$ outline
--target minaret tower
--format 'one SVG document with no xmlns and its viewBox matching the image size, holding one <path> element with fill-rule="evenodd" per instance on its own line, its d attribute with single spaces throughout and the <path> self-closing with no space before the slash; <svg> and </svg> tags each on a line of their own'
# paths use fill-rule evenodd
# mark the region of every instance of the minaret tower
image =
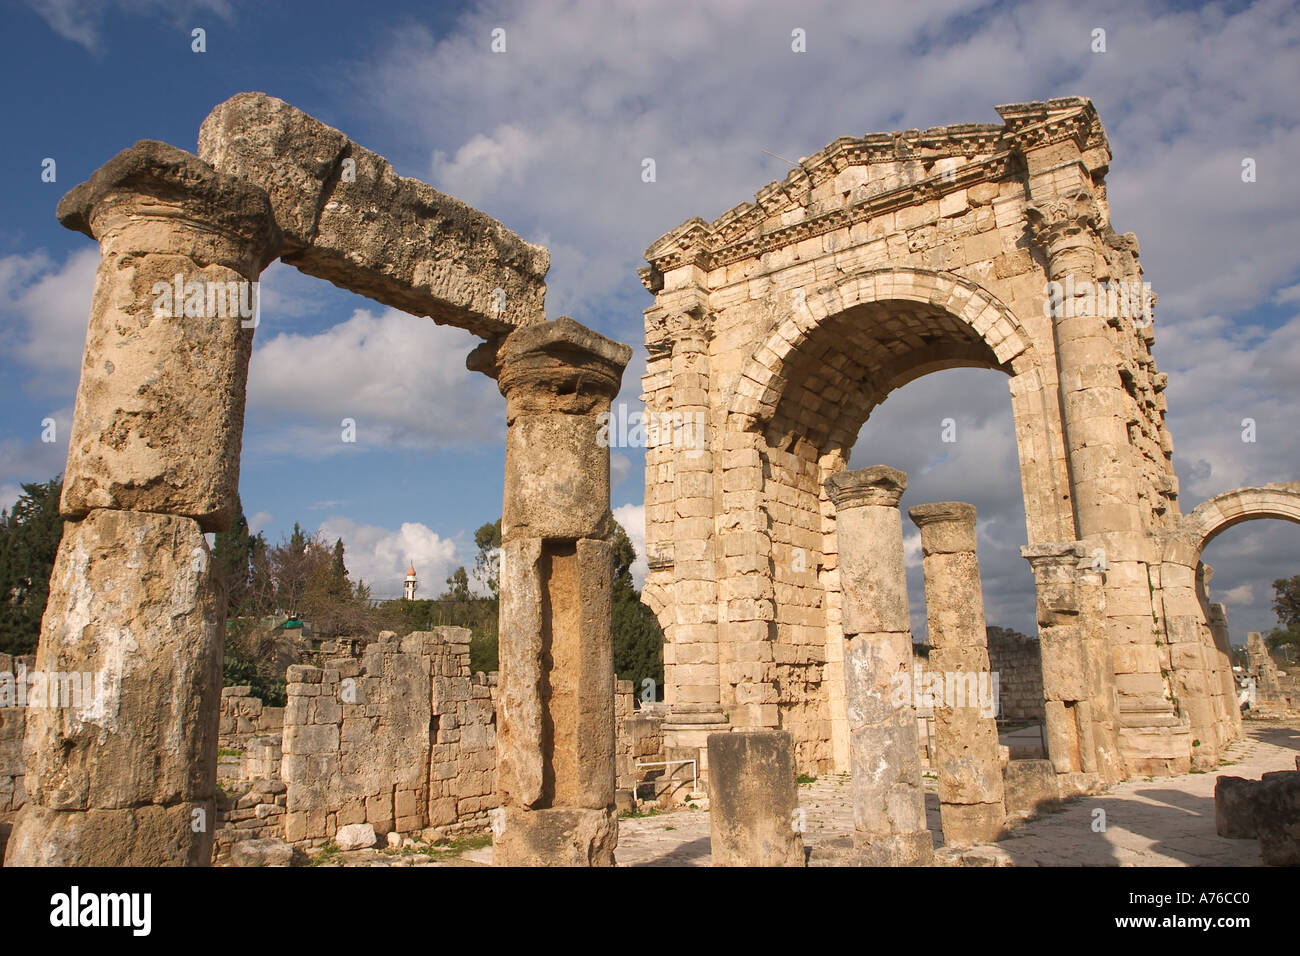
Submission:
<svg viewBox="0 0 1300 956">
<path fill-rule="evenodd" d="M 408 569 L 405 580 L 404 587 L 404 600 L 414 600 L 416 595 L 417 587 L 417 578 L 413 563 Z"/>
</svg>

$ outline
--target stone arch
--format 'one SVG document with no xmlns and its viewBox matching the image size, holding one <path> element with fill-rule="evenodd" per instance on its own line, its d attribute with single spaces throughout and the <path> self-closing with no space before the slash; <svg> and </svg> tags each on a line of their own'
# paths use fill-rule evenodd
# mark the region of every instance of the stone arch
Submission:
<svg viewBox="0 0 1300 956">
<path fill-rule="evenodd" d="M 1259 486 L 1234 489 L 1212 497 L 1199 505 L 1182 519 L 1179 536 L 1183 544 L 1194 548 L 1198 560 L 1206 545 L 1225 530 L 1245 521 L 1267 518 L 1275 518 L 1300 524 L 1300 482 L 1281 482 Z M 1173 560 L 1174 554 L 1167 554 L 1166 560 Z"/>
<path fill-rule="evenodd" d="M 798 740 L 817 740 L 816 727 L 830 723 L 830 755 L 807 744 L 800 756 L 812 766 L 847 766 L 847 728 L 842 689 L 838 543 L 834 511 L 823 487 L 826 479 L 846 467 L 861 426 L 890 392 L 933 371 L 963 367 L 994 369 L 1009 376 L 1029 545 L 1042 545 L 1076 538 L 1053 374 L 1018 317 L 1003 301 L 970 279 L 937 270 L 892 267 L 865 270 L 791 296 L 804 306 L 770 328 L 741 364 L 740 375 L 726 402 L 725 447 L 747 449 L 729 454 L 723 480 L 719 622 L 728 634 L 763 632 L 776 657 L 770 688 L 752 691 L 732 677 L 733 704 L 724 680 L 723 703 L 735 715 L 754 694 L 770 709 L 767 721 L 792 730 Z M 749 578 L 743 558 L 730 562 L 752 545 L 731 538 L 752 535 L 771 582 L 759 587 Z M 748 674 L 745 661 L 727 664 L 730 674 Z M 736 653 L 758 654 L 750 645 Z M 754 524 L 749 508 L 762 515 Z"/>
<path fill-rule="evenodd" d="M 964 350 L 955 342 L 935 349 L 931 355 L 917 354 L 904 371 L 884 383 L 891 391 L 928 372 L 955 367 L 994 367 L 1015 375 L 1038 369 L 1040 364 L 1031 340 L 1012 310 L 975 282 L 951 273 L 911 267 L 890 267 L 865 271 L 806 294 L 804 308 L 776 326 L 753 351 L 738 380 L 730 406 L 729 427 L 736 430 L 752 430 L 758 423 L 771 420 L 785 382 L 783 373 L 792 359 L 826 323 L 856 307 L 889 302 L 914 303 L 949 316 L 970 330 L 971 344 L 981 343 L 992 355 L 982 355 L 977 347 Z"/>
<path fill-rule="evenodd" d="M 995 369 L 1009 375 L 1030 544 L 1074 540 L 1075 530 L 1055 392 L 1046 386 L 1053 379 L 1027 331 L 1012 309 L 974 281 L 952 273 L 921 268 L 891 267 L 863 271 L 807 292 L 802 310 L 774 326 L 750 354 L 730 395 L 727 430 L 764 433 L 769 446 L 790 445 L 799 437 L 846 462 L 860 427 L 872 411 L 891 392 L 933 371 L 963 367 Z M 875 377 L 868 388 L 856 391 L 837 384 L 807 401 L 821 404 L 815 411 L 782 409 L 809 370 L 799 365 L 818 358 L 807 354 L 819 338 L 836 338 L 844 325 L 876 326 L 883 332 L 881 348 L 890 350 L 891 367 Z M 901 312 L 905 319 L 888 318 Z"/>
</svg>

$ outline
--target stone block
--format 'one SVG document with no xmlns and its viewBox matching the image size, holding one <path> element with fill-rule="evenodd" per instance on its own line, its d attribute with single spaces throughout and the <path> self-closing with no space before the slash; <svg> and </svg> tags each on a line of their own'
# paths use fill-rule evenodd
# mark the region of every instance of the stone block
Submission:
<svg viewBox="0 0 1300 956">
<path fill-rule="evenodd" d="M 1254 802 L 1254 823 L 1260 846 L 1261 861 L 1268 866 L 1300 866 L 1300 771 L 1288 771 L 1264 775 L 1257 789 Z"/>
<path fill-rule="evenodd" d="M 795 825 L 798 797 L 793 737 L 786 731 L 739 731 L 708 735 L 708 780 L 712 857 L 714 866 L 805 866 L 803 842 Z"/>
<path fill-rule="evenodd" d="M 1010 760 L 1004 770 L 1004 797 L 1007 813 L 1024 812 L 1032 814 L 1047 811 L 1059 806 L 1060 801 L 1055 770 L 1050 760 Z"/>
</svg>

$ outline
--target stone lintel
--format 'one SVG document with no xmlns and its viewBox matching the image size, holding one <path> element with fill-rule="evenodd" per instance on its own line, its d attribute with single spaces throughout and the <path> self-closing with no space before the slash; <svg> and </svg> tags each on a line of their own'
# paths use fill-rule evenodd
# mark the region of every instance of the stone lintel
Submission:
<svg viewBox="0 0 1300 956">
<path fill-rule="evenodd" d="M 217 169 L 265 187 L 287 240 L 283 260 L 304 272 L 398 309 L 465 329 L 486 339 L 509 333 L 514 328 L 544 321 L 545 276 L 550 265 L 547 249 L 528 242 L 486 214 L 415 179 L 399 176 L 385 158 L 351 141 L 346 135 L 283 101 L 259 92 L 244 92 L 218 105 L 204 121 L 199 135 L 199 155 Z"/>
</svg>

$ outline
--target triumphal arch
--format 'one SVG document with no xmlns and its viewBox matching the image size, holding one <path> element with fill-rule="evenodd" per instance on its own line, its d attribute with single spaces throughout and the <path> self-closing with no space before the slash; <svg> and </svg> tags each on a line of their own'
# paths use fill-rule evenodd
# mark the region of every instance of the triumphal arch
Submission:
<svg viewBox="0 0 1300 956">
<path fill-rule="evenodd" d="M 643 387 L 648 416 L 672 414 L 695 423 L 700 441 L 661 441 L 646 454 L 647 599 L 666 632 L 666 744 L 680 759 L 701 758 L 707 734 L 730 728 L 782 728 L 794 734 L 801 770 L 848 770 L 853 706 L 846 703 L 845 603 L 832 477 L 844 470 L 861 425 L 890 392 L 928 372 L 957 367 L 993 368 L 1007 374 L 1026 513 L 1026 557 L 1036 578 L 1049 755 L 1066 787 L 1088 789 L 1129 774 L 1167 774 L 1216 763 L 1218 750 L 1240 728 L 1225 645 L 1207 625 L 1196 581 L 1200 545 L 1176 547 L 1181 520 L 1164 395 L 1167 379 L 1152 359 L 1154 297 L 1143 280 L 1137 237 L 1114 230 L 1105 181 L 1112 155 L 1098 114 L 1087 98 L 1067 98 L 998 107 L 1002 121 L 840 138 L 709 223 L 694 217 L 650 245 L 640 277 L 656 300 L 644 315 L 649 360 Z"/>
</svg>

